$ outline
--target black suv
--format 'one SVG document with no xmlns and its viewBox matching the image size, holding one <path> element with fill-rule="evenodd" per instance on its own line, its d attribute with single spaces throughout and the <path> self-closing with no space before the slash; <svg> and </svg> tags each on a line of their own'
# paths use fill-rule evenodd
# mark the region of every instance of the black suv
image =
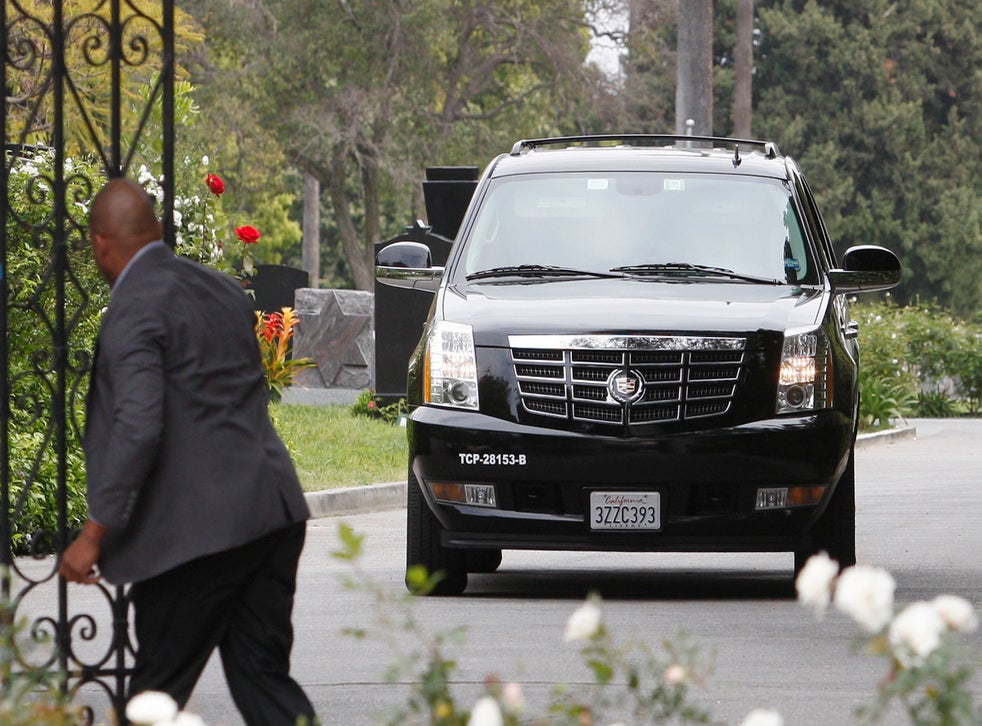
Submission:
<svg viewBox="0 0 982 726">
<path fill-rule="evenodd" d="M 847 294 L 891 288 L 900 280 L 899 259 L 881 246 L 852 247 L 839 264 L 815 201 L 795 163 L 769 142 L 699 137 L 626 135 L 523 140 L 493 161 L 481 175 L 445 267 L 433 267 L 427 246 L 396 241 L 377 254 L 377 279 L 387 284 L 436 292 L 421 341 L 409 362 L 408 564 L 445 573 L 434 594 L 460 594 L 470 572 L 494 572 L 504 549 L 656 551 L 794 551 L 796 571 L 815 552 L 825 550 L 844 565 L 855 563 L 854 447 L 858 408 L 858 327 L 849 314 Z"/>
</svg>

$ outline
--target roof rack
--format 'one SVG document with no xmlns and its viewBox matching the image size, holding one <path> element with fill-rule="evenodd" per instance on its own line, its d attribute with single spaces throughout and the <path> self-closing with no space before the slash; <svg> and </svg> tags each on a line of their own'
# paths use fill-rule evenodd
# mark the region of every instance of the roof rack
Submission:
<svg viewBox="0 0 982 726">
<path fill-rule="evenodd" d="M 596 135 L 581 135 L 519 140 L 514 145 L 510 153 L 513 157 L 543 146 L 567 145 L 581 143 L 616 141 L 628 145 L 654 145 L 658 144 L 673 145 L 690 142 L 709 142 L 715 145 L 724 145 L 732 147 L 743 145 L 760 148 L 767 157 L 774 158 L 780 155 L 777 145 L 770 141 L 708 136 L 674 135 L 660 134 L 600 134 Z"/>
</svg>

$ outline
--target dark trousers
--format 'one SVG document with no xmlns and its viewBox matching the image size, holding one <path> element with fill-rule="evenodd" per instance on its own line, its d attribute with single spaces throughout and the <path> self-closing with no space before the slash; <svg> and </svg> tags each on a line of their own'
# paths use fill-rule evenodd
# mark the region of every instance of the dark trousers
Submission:
<svg viewBox="0 0 982 726">
<path fill-rule="evenodd" d="M 131 591 L 138 648 L 129 691 L 131 696 L 148 689 L 169 693 L 183 709 L 213 650 L 218 647 L 229 689 L 236 705 L 249 726 L 294 726 L 301 715 L 312 725 L 315 717 L 312 705 L 300 687 L 289 675 L 293 632 L 291 619 L 298 561 L 305 538 L 306 524 L 301 522 L 237 548 L 196 559 L 153 578 L 133 584 Z"/>
</svg>

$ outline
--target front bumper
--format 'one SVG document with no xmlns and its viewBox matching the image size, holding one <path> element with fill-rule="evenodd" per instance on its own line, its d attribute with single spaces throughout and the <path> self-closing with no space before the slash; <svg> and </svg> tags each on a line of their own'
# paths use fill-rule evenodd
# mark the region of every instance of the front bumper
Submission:
<svg viewBox="0 0 982 726">
<path fill-rule="evenodd" d="M 596 436 L 526 426 L 477 414 L 421 406 L 413 412 L 409 424 L 411 465 L 428 504 L 443 528 L 441 543 L 447 547 L 475 548 L 659 551 L 790 551 L 824 509 L 846 464 L 854 436 L 852 420 L 834 409 L 800 417 L 783 417 L 736 426 L 641 438 Z M 591 530 L 586 518 L 590 491 L 659 491 L 661 502 L 661 528 L 657 531 Z M 758 487 L 824 486 L 827 490 L 817 506 L 754 511 Z M 496 508 L 435 501 L 428 485 L 434 481 L 494 485 Z"/>
</svg>

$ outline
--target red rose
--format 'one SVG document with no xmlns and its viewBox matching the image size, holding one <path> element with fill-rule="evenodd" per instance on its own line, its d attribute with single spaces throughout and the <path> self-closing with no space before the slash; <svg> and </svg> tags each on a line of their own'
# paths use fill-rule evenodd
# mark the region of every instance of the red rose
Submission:
<svg viewBox="0 0 982 726">
<path fill-rule="evenodd" d="M 215 174 L 208 174 L 206 178 L 206 184 L 212 193 L 220 197 L 225 190 L 225 186 L 223 180 Z"/>
<path fill-rule="evenodd" d="M 261 237 L 259 230 L 254 227 L 249 225 L 246 225 L 235 228 L 235 234 L 240 241 L 245 244 L 255 244 Z"/>
</svg>

